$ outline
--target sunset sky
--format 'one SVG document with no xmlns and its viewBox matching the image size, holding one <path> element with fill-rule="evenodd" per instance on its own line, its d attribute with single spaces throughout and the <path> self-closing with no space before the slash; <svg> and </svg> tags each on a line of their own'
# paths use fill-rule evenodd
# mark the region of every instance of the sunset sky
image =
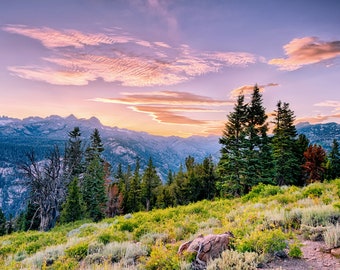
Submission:
<svg viewBox="0 0 340 270">
<path fill-rule="evenodd" d="M 54 0 L 0 0 L 0 7 L 0 107 L 0 115 L 18 118 L 57 115 L 65 117 L 72 114 L 79 118 L 98 117 L 103 124 L 161 135 L 175 135 L 184 137 L 195 135 L 221 134 L 228 113 L 232 111 L 236 96 L 242 93 L 248 96 L 256 83 L 262 91 L 264 102 L 268 115 L 273 112 L 278 101 L 288 102 L 296 117 L 296 123 L 307 121 L 311 123 L 340 122 L 340 1 L 334 0 L 184 0 Z"/>
</svg>

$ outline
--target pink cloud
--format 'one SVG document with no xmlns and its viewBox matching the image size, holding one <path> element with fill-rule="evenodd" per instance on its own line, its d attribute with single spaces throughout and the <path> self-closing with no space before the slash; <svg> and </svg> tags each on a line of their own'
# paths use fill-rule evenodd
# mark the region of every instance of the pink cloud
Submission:
<svg viewBox="0 0 340 270">
<path fill-rule="evenodd" d="M 333 107 L 337 109 L 338 110 L 340 110 L 340 101 L 332 100 L 325 100 L 327 101 L 320 102 L 316 104 L 314 104 L 314 106 L 325 107 Z"/>
<path fill-rule="evenodd" d="M 232 90 L 230 94 L 231 97 L 234 98 L 238 96 L 244 94 L 242 95 L 247 95 L 252 93 L 254 89 L 254 85 L 245 85 L 238 88 Z M 258 85 L 258 87 L 262 93 L 267 87 L 275 87 L 280 85 L 277 83 L 269 83 L 265 85 Z"/>
<path fill-rule="evenodd" d="M 114 29 L 106 33 L 85 33 L 75 30 L 59 30 L 48 28 L 32 28 L 21 25 L 9 25 L 1 29 L 8 32 L 22 35 L 38 40 L 47 48 L 52 49 L 52 56 L 43 58 L 47 65 L 37 67 L 25 66 L 10 67 L 10 71 L 15 75 L 28 79 L 42 81 L 53 84 L 64 85 L 84 85 L 101 77 L 105 82 L 116 82 L 126 86 L 137 86 L 174 85 L 207 73 L 218 72 L 223 68 L 229 66 L 238 66 L 243 67 L 256 62 L 255 56 L 242 52 L 196 52 L 187 45 L 182 45 L 178 47 L 173 47 L 163 42 L 151 42 L 139 39 L 127 34 L 122 34 L 120 29 Z M 68 78 L 74 77 L 74 81 Z M 56 80 L 52 77 L 57 75 Z M 96 53 L 89 53 L 95 51 Z"/>
<path fill-rule="evenodd" d="M 317 37 L 306 37 L 302 38 L 298 38 L 294 39 L 283 47 L 287 58 L 278 58 L 272 59 L 267 63 L 278 66 L 282 70 L 288 70 L 290 71 L 298 69 L 306 65 L 312 64 L 319 63 L 326 60 L 330 60 L 340 56 L 340 41 L 332 41 L 328 42 L 319 40 Z"/>
<path fill-rule="evenodd" d="M 181 115 L 178 114 L 178 112 L 185 112 L 202 111 L 202 109 L 197 110 L 199 109 L 180 108 L 164 107 L 150 106 L 134 106 L 130 108 L 137 112 L 140 112 L 149 114 L 155 120 L 161 123 L 174 124 L 197 125 L 202 125 L 207 123 L 207 121 L 194 119 Z"/>
<path fill-rule="evenodd" d="M 61 31 L 54 29 L 46 27 L 38 28 L 32 28 L 22 25 L 9 25 L 2 28 L 4 31 L 29 37 L 30 38 L 38 40 L 47 48 L 54 48 L 71 46 L 77 48 L 81 48 L 88 44 L 92 46 L 102 44 L 127 43 L 135 40 L 132 37 L 119 35 L 108 35 L 100 33 L 99 34 L 83 33 L 79 31 L 70 29 Z"/>
<path fill-rule="evenodd" d="M 125 93 L 125 96 L 121 98 L 97 98 L 92 101 L 94 101 L 110 103 L 131 105 L 144 104 L 171 105 L 198 105 L 213 106 L 232 105 L 233 103 L 232 101 L 224 100 L 218 100 L 208 97 L 185 92 L 163 91 L 158 92 L 140 93 Z"/>
<path fill-rule="evenodd" d="M 330 121 L 332 119 L 339 119 L 340 121 L 340 113 L 332 113 L 334 114 L 324 115 L 319 115 L 307 117 L 301 117 L 296 119 L 295 123 L 308 122 L 312 124 L 321 123 L 326 121 Z"/>
<path fill-rule="evenodd" d="M 175 124 L 196 125 L 198 124 L 203 125 L 209 125 L 211 121 L 201 120 L 192 118 L 180 114 L 185 113 L 198 113 L 202 112 L 207 113 L 221 112 L 222 111 L 211 107 L 215 107 L 234 104 L 232 102 L 225 100 L 218 100 L 208 97 L 185 92 L 161 91 L 159 92 L 129 93 L 124 93 L 124 97 L 118 98 L 98 98 L 92 99 L 92 101 L 108 103 L 130 105 L 129 108 L 137 112 L 145 113 L 151 116 L 156 121 L 163 123 Z"/>
</svg>

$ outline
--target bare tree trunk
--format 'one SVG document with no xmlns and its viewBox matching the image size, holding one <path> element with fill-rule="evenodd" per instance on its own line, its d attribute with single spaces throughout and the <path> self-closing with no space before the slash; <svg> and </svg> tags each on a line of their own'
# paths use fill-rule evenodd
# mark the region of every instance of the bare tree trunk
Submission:
<svg viewBox="0 0 340 270">
<path fill-rule="evenodd" d="M 61 161 L 59 151 L 56 146 L 45 162 L 37 162 L 35 155 L 33 151 L 27 155 L 29 162 L 23 165 L 21 169 L 22 169 L 27 179 L 26 184 L 29 190 L 32 203 L 38 206 L 40 218 L 40 225 L 39 227 L 41 231 L 46 231 L 53 228 L 59 215 L 59 209 L 61 204 L 65 198 L 65 192 L 66 188 L 61 171 Z"/>
</svg>

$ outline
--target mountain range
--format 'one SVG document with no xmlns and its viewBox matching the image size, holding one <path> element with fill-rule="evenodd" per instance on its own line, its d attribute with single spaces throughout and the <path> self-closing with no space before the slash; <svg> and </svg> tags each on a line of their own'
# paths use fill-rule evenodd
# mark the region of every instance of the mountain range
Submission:
<svg viewBox="0 0 340 270">
<path fill-rule="evenodd" d="M 129 164 L 133 168 L 137 159 L 140 159 L 141 168 L 144 169 L 150 157 L 160 176 L 165 182 L 169 170 L 176 172 L 190 154 L 198 162 L 202 162 L 205 157 L 211 156 L 214 162 L 218 162 L 220 146 L 218 142 L 219 136 L 210 136 L 206 137 L 196 136 L 185 138 L 174 136 L 167 137 L 151 135 L 144 132 L 139 132 L 102 125 L 98 119 L 94 117 L 87 119 L 79 119 L 72 115 L 64 118 L 54 115 L 45 118 L 33 117 L 26 118 L 22 120 L 8 117 L 0 117 L 0 206 L 4 212 L 14 214 L 21 208 L 25 191 L 20 182 L 22 176 L 18 170 L 18 165 L 25 161 L 25 154 L 33 149 L 40 160 L 45 158 L 48 152 L 54 145 L 58 145 L 61 151 L 64 149 L 65 143 L 68 139 L 68 133 L 77 126 L 81 130 L 83 142 L 88 143 L 91 134 L 96 127 L 99 131 L 105 150 L 102 155 L 111 164 L 113 172 L 117 169 L 118 164 L 122 164 L 125 170 Z M 328 151 L 334 138 L 340 141 L 340 124 L 332 123 L 312 125 L 305 123 L 296 125 L 298 133 L 304 133 L 311 142 L 322 145 Z"/>
</svg>

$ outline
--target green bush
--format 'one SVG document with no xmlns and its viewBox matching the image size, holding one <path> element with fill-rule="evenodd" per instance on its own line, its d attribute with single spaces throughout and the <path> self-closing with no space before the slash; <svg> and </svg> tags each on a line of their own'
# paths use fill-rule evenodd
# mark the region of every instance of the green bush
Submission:
<svg viewBox="0 0 340 270">
<path fill-rule="evenodd" d="M 111 234 L 108 232 L 104 232 L 99 235 L 98 236 L 98 240 L 99 242 L 104 244 L 105 245 L 112 241 L 113 241 L 113 239 L 112 234 Z"/>
<path fill-rule="evenodd" d="M 324 188 L 321 183 L 314 183 L 309 185 L 303 189 L 303 195 L 304 197 L 315 198 L 317 197 L 318 198 L 322 196 Z"/>
<path fill-rule="evenodd" d="M 248 237 L 244 237 L 241 242 L 236 245 L 237 249 L 242 252 L 256 252 L 260 254 L 272 254 L 275 252 L 284 250 L 287 246 L 287 237 L 279 228 L 274 230 L 258 231 L 254 231 Z"/>
<path fill-rule="evenodd" d="M 125 220 L 120 223 L 119 229 L 122 231 L 124 231 L 133 232 L 135 228 L 136 228 L 140 225 L 138 223 L 129 219 L 127 220 Z"/>
<path fill-rule="evenodd" d="M 301 243 L 293 242 L 295 243 L 290 244 L 289 247 L 289 251 L 288 255 L 292 258 L 300 258 L 304 255 L 303 254 L 300 247 L 302 246 Z"/>
<path fill-rule="evenodd" d="M 77 244 L 73 246 L 72 246 L 65 250 L 65 254 L 70 258 L 74 258 L 79 261 L 86 257 L 88 252 L 88 248 L 89 244 L 86 242 L 82 242 Z"/>
<path fill-rule="evenodd" d="M 156 245 L 152 247 L 151 253 L 149 258 L 147 262 L 146 261 L 145 269 L 148 270 L 173 270 L 180 269 L 180 260 L 177 254 L 177 250 L 173 249 L 174 248 L 170 249 L 166 246 L 161 243 L 156 243 Z"/>
<path fill-rule="evenodd" d="M 267 185 L 261 183 L 256 186 L 254 186 L 250 192 L 246 195 L 242 197 L 242 201 L 244 202 L 251 201 L 249 200 L 255 201 L 261 198 L 265 198 L 271 196 L 272 196 L 283 193 L 283 192 L 279 186 Z"/>
<path fill-rule="evenodd" d="M 79 264 L 77 260 L 76 259 L 64 256 L 57 259 L 53 264 L 51 268 L 47 268 L 49 269 L 58 270 L 74 270 L 79 269 Z"/>
</svg>

